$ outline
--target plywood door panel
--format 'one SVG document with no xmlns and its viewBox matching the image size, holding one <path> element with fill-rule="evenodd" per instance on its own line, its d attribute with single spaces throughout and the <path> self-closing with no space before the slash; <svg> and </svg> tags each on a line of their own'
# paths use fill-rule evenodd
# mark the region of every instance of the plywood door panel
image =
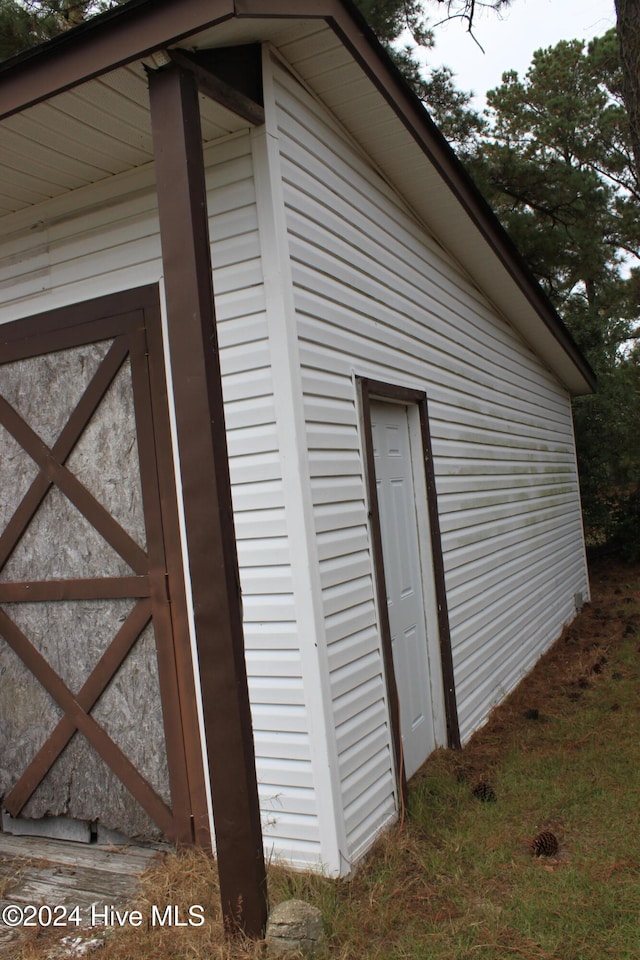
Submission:
<svg viewBox="0 0 640 960">
<path fill-rule="evenodd" d="M 7 325 L 0 333 L 0 763 L 0 796 L 11 815 L 35 818 L 61 815 L 100 823 L 129 836 L 191 840 L 191 809 L 177 672 L 156 451 L 159 418 L 166 415 L 166 402 L 153 391 L 149 363 L 158 363 L 157 309 L 104 311 L 109 305 L 95 300 L 86 305 L 86 318 L 78 307 Z"/>
</svg>

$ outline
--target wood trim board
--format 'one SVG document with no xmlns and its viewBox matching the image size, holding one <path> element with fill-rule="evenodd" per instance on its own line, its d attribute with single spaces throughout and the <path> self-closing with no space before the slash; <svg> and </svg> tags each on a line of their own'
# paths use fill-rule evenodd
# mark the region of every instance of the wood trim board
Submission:
<svg viewBox="0 0 640 960">
<path fill-rule="evenodd" d="M 260 938 L 267 923 L 266 879 L 251 716 L 245 660 L 239 576 L 215 316 L 205 180 L 197 79 L 191 71 L 174 64 L 148 74 L 169 344 L 195 629 L 223 911 L 227 926 Z"/>
</svg>

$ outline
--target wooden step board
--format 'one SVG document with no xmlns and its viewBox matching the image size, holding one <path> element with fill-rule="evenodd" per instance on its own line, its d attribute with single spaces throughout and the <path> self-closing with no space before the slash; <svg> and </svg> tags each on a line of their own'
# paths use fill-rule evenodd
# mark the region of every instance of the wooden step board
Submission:
<svg viewBox="0 0 640 960">
<path fill-rule="evenodd" d="M 163 847 L 127 845 L 119 847 L 80 843 L 35 837 L 21 837 L 0 833 L 0 918 L 5 907 L 11 904 L 21 907 L 46 905 L 52 909 L 63 906 L 70 911 L 77 906 L 84 924 L 106 908 L 123 906 L 136 897 L 140 875 L 170 848 Z M 0 944 L 9 939 L 10 930 L 0 922 Z M 73 924 L 68 932 L 73 934 Z"/>
</svg>

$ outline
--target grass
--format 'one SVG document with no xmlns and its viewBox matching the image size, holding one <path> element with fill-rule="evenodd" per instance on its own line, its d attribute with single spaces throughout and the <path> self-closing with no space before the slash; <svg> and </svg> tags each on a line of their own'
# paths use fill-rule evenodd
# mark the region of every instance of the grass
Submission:
<svg viewBox="0 0 640 960">
<path fill-rule="evenodd" d="M 637 960 L 640 910 L 640 836 L 636 828 L 640 797 L 640 570 L 608 567 L 593 572 L 594 599 L 535 669 L 462 752 L 437 751 L 412 781 L 406 821 L 386 835 L 348 883 L 275 869 L 270 874 L 271 902 L 296 896 L 316 904 L 324 914 L 327 938 L 320 960 L 504 960 L 509 957 L 525 960 Z M 169 857 L 144 880 L 147 903 L 204 903 L 208 921 L 203 928 L 124 931 L 109 937 L 98 955 L 103 960 L 248 960 L 262 955 L 259 945 L 226 942 L 218 914 L 215 867 L 207 856 L 191 852 Z M 532 858 L 527 843 L 543 829 L 551 830 L 561 842 L 557 856 Z M 22 960 L 35 960 L 49 955 L 51 946 L 41 937 L 14 955 Z M 482 777 L 494 788 L 498 801 L 482 803 L 473 796 L 473 785 Z"/>
</svg>

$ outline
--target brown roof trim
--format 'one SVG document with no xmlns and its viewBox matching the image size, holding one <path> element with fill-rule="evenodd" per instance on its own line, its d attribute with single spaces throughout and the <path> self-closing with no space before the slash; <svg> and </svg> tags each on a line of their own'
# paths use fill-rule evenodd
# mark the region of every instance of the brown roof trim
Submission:
<svg viewBox="0 0 640 960">
<path fill-rule="evenodd" d="M 510 237 L 439 129 L 431 119 L 420 99 L 390 58 L 358 10 L 353 8 L 349 0 L 335 0 L 334 5 L 342 10 L 330 20 L 330 25 L 395 112 L 463 207 L 475 225 L 560 345 L 572 360 L 591 390 L 597 387 L 596 375 L 556 311 L 529 269 Z M 242 0 L 243 5 L 257 6 L 260 0 Z M 359 21 L 357 30 L 353 29 L 353 20 Z"/>
<path fill-rule="evenodd" d="M 333 29 L 410 133 L 564 352 L 571 360 L 588 390 L 596 389 L 596 376 L 492 210 L 417 97 L 351 0 L 179 0 L 131 0 L 0 66 L 0 119 L 85 81 L 233 17 L 252 19 L 324 19 Z"/>
<path fill-rule="evenodd" d="M 350 0 L 309 0 L 301 12 L 300 0 L 270 0 L 268 13 L 264 8 L 264 0 L 235 0 L 237 17 L 323 17 L 389 104 L 440 175 L 559 344 L 570 357 L 591 390 L 595 390 L 597 385 L 596 375 L 540 286 L 535 279 L 507 233 L 439 129 L 431 119 L 422 102 L 391 59 L 363 16 Z"/>
<path fill-rule="evenodd" d="M 63 91 L 144 56 L 161 47 L 178 42 L 193 33 L 234 17 L 234 0 L 152 0 L 130 0 L 126 4 L 112 9 L 36 47 L 0 64 L 0 120 Z"/>
</svg>

